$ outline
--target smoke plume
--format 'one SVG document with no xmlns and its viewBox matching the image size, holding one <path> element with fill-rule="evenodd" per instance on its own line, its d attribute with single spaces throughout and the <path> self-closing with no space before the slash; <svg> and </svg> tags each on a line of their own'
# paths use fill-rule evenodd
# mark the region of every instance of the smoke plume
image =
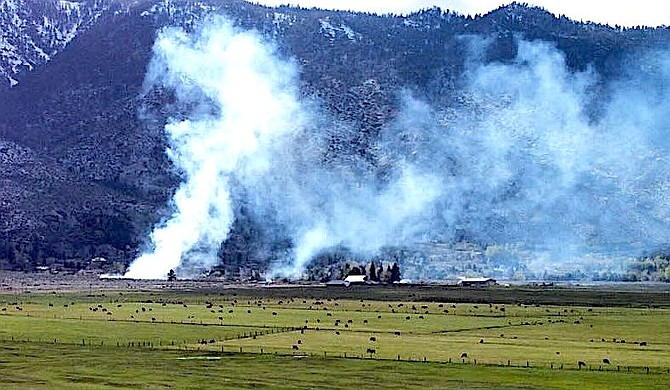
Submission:
<svg viewBox="0 0 670 390">
<path fill-rule="evenodd" d="M 183 174 L 184 181 L 175 194 L 173 200 L 174 214 L 151 234 L 154 250 L 144 254 L 131 264 L 126 276 L 136 278 L 163 278 L 170 269 L 177 268 L 186 260 L 195 267 L 205 269 L 216 264 L 218 248 L 227 235 L 234 219 L 230 190 L 232 174 L 242 166 L 250 173 L 261 174 L 269 164 L 263 152 L 271 144 L 300 126 L 301 112 L 295 97 L 296 72 L 294 64 L 276 58 L 273 47 L 264 43 L 258 35 L 237 30 L 225 19 L 213 19 L 192 36 L 177 28 L 167 28 L 160 32 L 154 47 L 154 56 L 146 79 L 150 86 L 159 85 L 175 92 L 178 101 L 191 107 L 188 119 L 175 119 L 164 128 L 171 144 L 167 154 Z"/>
<path fill-rule="evenodd" d="M 547 43 L 519 41 L 516 59 L 507 63 L 483 63 L 473 55 L 458 91 L 444 105 L 433 105 L 399 86 L 400 110 L 369 147 L 370 157 L 332 149 L 334 139 L 354 139 L 358 129 L 321 110 L 319 102 L 298 95 L 298 68 L 255 33 L 239 31 L 221 18 L 212 19 L 192 35 L 173 28 L 163 30 L 158 38 L 146 83 L 173 90 L 180 105 L 189 109 L 184 118 L 175 118 L 164 128 L 170 140 L 169 156 L 185 179 L 173 198 L 174 214 L 152 232 L 153 250 L 140 256 L 129 268 L 127 277 L 161 278 L 172 268 L 206 269 L 218 263 L 217 252 L 228 236 L 234 217 L 234 203 L 243 201 L 276 237 L 291 239 L 290 252 L 272 255 L 274 276 L 299 277 L 314 256 L 331 247 L 347 247 L 359 255 L 373 255 L 383 248 L 430 242 L 452 243 L 462 240 L 479 243 L 483 248 L 520 248 L 527 266 L 537 272 L 561 265 L 607 259 L 624 259 L 670 242 L 670 166 L 667 155 L 669 139 L 664 135 L 670 121 L 670 110 L 666 103 L 670 89 L 670 55 L 658 51 L 636 59 L 615 81 L 603 80 L 593 68 L 578 72 L 567 69 L 563 54 Z M 486 42 L 472 38 L 473 54 L 484 49 Z"/>
</svg>

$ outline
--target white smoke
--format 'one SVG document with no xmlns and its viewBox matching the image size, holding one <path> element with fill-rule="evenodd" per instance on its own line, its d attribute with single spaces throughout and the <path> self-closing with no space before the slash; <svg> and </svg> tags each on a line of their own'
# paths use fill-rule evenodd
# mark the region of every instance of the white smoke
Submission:
<svg viewBox="0 0 670 390">
<path fill-rule="evenodd" d="M 155 229 L 152 234 L 153 251 L 144 254 L 131 264 L 125 276 L 135 278 L 164 278 L 170 269 L 178 268 L 184 260 L 201 269 L 208 268 L 218 263 L 217 250 L 226 238 L 234 218 L 231 202 L 230 185 L 231 176 L 242 164 L 248 170 L 261 174 L 269 164 L 262 153 L 277 139 L 300 127 L 302 116 L 295 89 L 296 70 L 293 63 L 278 59 L 272 46 L 265 43 L 254 33 L 238 31 L 225 19 L 213 19 L 192 36 L 177 28 L 167 28 L 161 31 L 154 46 L 154 55 L 147 78 L 149 85 L 160 85 L 175 91 L 178 101 L 194 105 L 189 119 L 172 121 L 165 129 L 170 141 L 169 157 L 183 173 L 184 181 L 173 197 L 174 213 L 165 223 Z"/>
<path fill-rule="evenodd" d="M 467 231 L 470 239 L 486 245 L 521 245 L 530 251 L 525 260 L 534 273 L 570 264 L 581 269 L 599 257 L 610 267 L 613 259 L 622 260 L 643 254 L 670 242 L 670 213 L 668 139 L 664 135 L 670 123 L 670 110 L 664 102 L 669 97 L 670 73 L 668 54 L 655 52 L 630 60 L 630 69 L 621 72 L 618 80 L 606 84 L 592 68 L 579 73 L 568 69 L 563 54 L 548 43 L 519 41 L 517 57 L 509 63 L 472 63 L 464 78 L 464 86 L 457 102 L 448 107 L 433 108 L 411 96 L 406 96 L 404 108 L 395 125 L 401 155 L 415 149 L 413 164 L 424 170 L 441 168 L 445 174 L 439 203 L 440 217 L 425 224 L 447 233 L 446 240 L 457 239 L 455 231 Z"/>
<path fill-rule="evenodd" d="M 262 260 L 274 260 L 269 275 L 299 277 L 312 259 L 325 249 L 342 246 L 357 254 L 373 255 L 382 248 L 430 241 L 454 242 L 466 231 L 469 240 L 521 249 L 528 266 L 537 271 L 578 259 L 588 262 L 622 253 L 633 255 L 670 241 L 670 162 L 667 155 L 670 142 L 664 134 L 670 120 L 667 102 L 670 86 L 669 55 L 660 53 L 637 59 L 638 66 L 607 86 L 592 68 L 579 73 L 568 69 L 563 54 L 549 44 L 519 41 L 517 58 L 507 64 L 471 62 L 456 97 L 446 106 L 433 106 L 403 90 L 397 117 L 367 146 L 366 157 L 332 147 L 357 139 L 358 128 L 322 112 L 317 101 L 298 96 L 298 67 L 280 56 L 273 46 L 254 33 L 239 31 L 223 18 L 213 18 L 192 35 L 178 29 L 165 29 L 159 34 L 146 83 L 174 91 L 179 106 L 186 109 L 186 119 L 175 118 L 165 129 L 170 141 L 169 157 L 183 174 L 183 182 L 173 198 L 174 214 L 152 232 L 153 249 L 133 262 L 126 276 L 137 278 L 163 278 L 170 269 L 203 270 L 219 263 L 218 252 L 234 221 L 234 202 L 242 202 L 275 238 L 291 240 L 288 252 L 270 254 Z"/>
<path fill-rule="evenodd" d="M 327 133 L 342 130 L 343 125 L 334 120 L 328 122 L 312 102 L 298 100 L 296 68 L 292 62 L 281 59 L 272 46 L 255 33 L 239 31 L 223 18 L 212 18 L 192 36 L 179 29 L 167 28 L 160 33 L 154 47 L 154 55 L 147 78 L 148 86 L 160 85 L 174 91 L 180 105 L 190 107 L 189 119 L 175 120 L 164 128 L 170 140 L 169 157 L 182 172 L 184 181 L 173 197 L 174 214 L 151 233 L 153 250 L 142 255 L 131 264 L 125 276 L 133 278 L 164 278 L 170 269 L 180 269 L 182 273 L 206 270 L 219 262 L 217 252 L 227 237 L 234 219 L 232 193 L 243 188 L 254 210 L 267 211 L 266 229 L 278 229 L 293 240 L 295 250 L 276 265 L 275 275 L 298 277 L 312 257 L 322 249 L 337 245 L 347 245 L 362 251 L 374 251 L 389 242 L 412 233 L 405 223 L 428 207 L 437 196 L 437 177 L 417 172 L 409 165 L 399 167 L 395 179 L 380 189 L 375 181 L 360 181 L 355 162 L 336 171 L 321 164 Z"/>
</svg>

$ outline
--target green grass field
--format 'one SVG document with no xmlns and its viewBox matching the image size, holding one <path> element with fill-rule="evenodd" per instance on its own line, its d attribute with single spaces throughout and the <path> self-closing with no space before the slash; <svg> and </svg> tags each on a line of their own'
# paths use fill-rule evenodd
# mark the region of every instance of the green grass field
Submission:
<svg viewBox="0 0 670 390">
<path fill-rule="evenodd" d="M 246 294 L 157 292 L 137 293 L 107 291 L 103 294 L 62 293 L 0 295 L 0 377 L 4 388 L 197 388 L 214 387 L 339 388 L 355 382 L 357 387 L 416 388 L 559 388 L 666 388 L 670 383 L 670 308 L 561 306 L 490 303 L 461 303 L 413 300 L 348 299 L 321 298 L 297 289 L 294 297 L 275 298 L 249 290 Z M 579 360 L 587 365 L 578 368 Z"/>
</svg>

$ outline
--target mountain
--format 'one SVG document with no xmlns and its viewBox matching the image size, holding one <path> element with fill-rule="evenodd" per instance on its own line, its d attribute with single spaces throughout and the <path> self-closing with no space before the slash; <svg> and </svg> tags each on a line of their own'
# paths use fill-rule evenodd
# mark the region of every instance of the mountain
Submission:
<svg viewBox="0 0 670 390">
<path fill-rule="evenodd" d="M 0 76 L 12 86 L 17 84 L 19 79 L 26 71 L 30 71 L 48 62 L 62 49 L 78 35 L 93 25 L 100 16 L 107 11 L 110 5 L 109 1 L 72 2 L 66 1 L 37 2 L 21 0 L 1 0 L 0 5 L 0 24 L 3 32 L 0 44 Z"/>
<path fill-rule="evenodd" d="M 435 106 L 445 107 L 458 102 L 473 36 L 487 41 L 482 57 L 485 63 L 508 63 L 517 55 L 519 39 L 548 42 L 564 54 L 568 68 L 576 73 L 593 66 L 601 77 L 600 86 L 620 76 L 620 63 L 641 51 L 666 46 L 670 41 L 670 30 L 659 28 L 625 29 L 575 21 L 553 15 L 540 8 L 514 3 L 482 16 L 467 17 L 435 7 L 405 16 L 371 14 L 286 7 L 270 8 L 241 1 L 126 0 L 64 1 L 0 0 L 0 181 L 0 268 L 29 270 L 38 265 L 58 265 L 79 268 L 87 267 L 93 257 L 104 257 L 120 271 L 145 247 L 151 227 L 169 215 L 168 202 L 179 182 L 179 175 L 165 153 L 169 143 L 162 130 L 169 116 L 176 114 L 172 95 L 159 89 L 146 90 L 143 85 L 157 31 L 166 26 L 180 26 L 190 31 L 209 14 L 224 14 L 242 29 L 254 29 L 277 45 L 280 53 L 300 65 L 300 94 L 318 98 L 330 115 L 358 130 L 331 140 L 335 160 L 346 154 L 361 157 L 383 175 L 385 161 L 375 154 L 374 141 L 384 126 L 396 119 L 401 105 L 398 90 L 408 90 Z M 240 266 L 262 268 L 267 260 L 263 229 L 258 227 L 253 213 L 240 205 L 230 238 L 220 249 L 229 270 Z"/>
</svg>

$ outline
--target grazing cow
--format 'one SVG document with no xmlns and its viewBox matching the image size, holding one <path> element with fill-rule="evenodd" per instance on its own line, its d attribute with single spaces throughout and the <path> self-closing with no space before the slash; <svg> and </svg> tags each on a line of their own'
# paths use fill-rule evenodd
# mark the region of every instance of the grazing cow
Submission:
<svg viewBox="0 0 670 390">
<path fill-rule="evenodd" d="M 376 350 L 372 348 L 367 348 L 367 353 L 370 354 L 376 354 Z"/>
<path fill-rule="evenodd" d="M 299 349 L 298 345 L 292 345 L 292 350 L 296 351 L 300 350 Z"/>
<path fill-rule="evenodd" d="M 396 331 L 393 333 L 397 336 L 400 336 L 401 334 L 401 332 L 400 331 Z"/>
<path fill-rule="evenodd" d="M 578 361 L 578 368 L 581 369 L 582 367 L 586 367 L 586 363 L 583 361 Z"/>
<path fill-rule="evenodd" d="M 638 344 L 641 346 L 647 346 L 647 342 L 643 341 Z"/>
<path fill-rule="evenodd" d="M 463 352 L 460 357 L 463 358 L 467 358 L 468 356 L 467 352 Z"/>
<path fill-rule="evenodd" d="M 609 364 L 607 365 L 611 364 L 609 359 L 608 358 L 604 358 L 603 361 L 604 364 Z"/>
<path fill-rule="evenodd" d="M 302 342 L 299 338 L 297 341 L 297 344 L 301 344 Z"/>
<path fill-rule="evenodd" d="M 376 337 L 373 336 L 372 338 L 371 336 L 369 340 L 372 342 L 376 342 L 376 340 L 377 342 Z"/>
</svg>

